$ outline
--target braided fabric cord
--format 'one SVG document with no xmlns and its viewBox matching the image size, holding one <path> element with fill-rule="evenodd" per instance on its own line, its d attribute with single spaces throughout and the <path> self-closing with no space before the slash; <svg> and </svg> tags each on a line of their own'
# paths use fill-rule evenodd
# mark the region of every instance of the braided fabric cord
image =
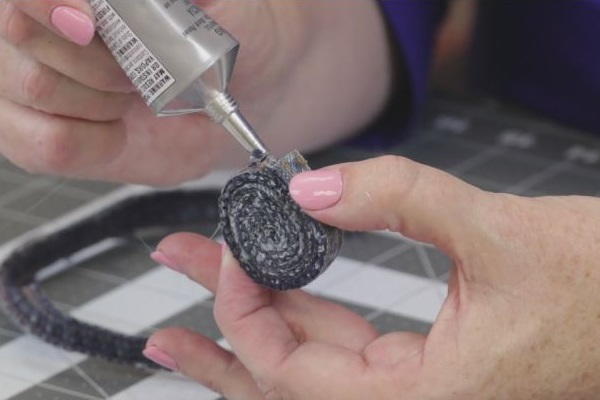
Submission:
<svg viewBox="0 0 600 400">
<path fill-rule="evenodd" d="M 219 211 L 224 237 L 233 254 L 246 272 L 255 282 L 276 290 L 288 290 L 303 287 L 324 272 L 338 254 L 342 244 L 342 231 L 324 225 L 305 214 L 291 198 L 288 188 L 289 180 L 298 173 L 309 170 L 307 161 L 295 150 L 279 160 L 269 156 L 265 159 L 252 163 L 250 167 L 232 179 L 223 189 L 219 204 Z"/>
<path fill-rule="evenodd" d="M 256 282 L 278 290 L 298 288 L 310 282 L 326 269 L 338 253 L 342 242 L 342 233 L 336 229 L 322 225 L 301 212 L 288 194 L 288 182 L 294 174 L 308 169 L 307 163 L 298 152 L 292 152 L 280 160 L 270 157 L 255 161 L 227 184 L 221 193 L 215 190 L 178 190 L 141 195 L 123 200 L 100 212 L 49 235 L 36 238 L 16 249 L 6 257 L 0 266 L 0 304 L 6 313 L 24 330 L 55 346 L 120 363 L 129 364 L 144 368 L 160 368 L 142 355 L 146 341 L 145 337 L 125 335 L 83 322 L 64 314 L 53 306 L 36 281 L 36 275 L 54 262 L 60 260 L 107 238 L 128 237 L 141 229 L 187 225 L 191 222 L 220 222 L 225 240 L 244 269 Z"/>
<path fill-rule="evenodd" d="M 5 313 L 23 330 L 57 347 L 118 363 L 127 364 L 146 369 L 161 368 L 142 355 L 147 338 L 133 335 L 125 335 L 83 322 L 64 314 L 53 306 L 36 281 L 36 275 L 54 262 L 58 261 L 107 238 L 129 237 L 139 230 L 148 228 L 185 225 L 191 221 L 216 221 L 218 216 L 216 206 L 219 194 L 217 190 L 183 191 L 161 192 L 126 199 L 100 212 L 49 235 L 35 238 L 16 249 L 0 264 L 0 304 Z"/>
</svg>

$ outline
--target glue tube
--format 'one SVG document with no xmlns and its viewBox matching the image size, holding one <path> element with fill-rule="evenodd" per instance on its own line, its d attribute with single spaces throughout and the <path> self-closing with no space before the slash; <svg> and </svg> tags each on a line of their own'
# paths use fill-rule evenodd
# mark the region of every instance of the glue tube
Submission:
<svg viewBox="0 0 600 400">
<path fill-rule="evenodd" d="M 175 116 L 201 112 L 206 114 L 214 121 L 222 125 L 245 149 L 257 158 L 269 153 L 248 122 L 241 114 L 235 101 L 227 92 L 239 49 L 239 42 L 190 0 L 91 0 L 90 3 L 96 18 L 97 31 L 119 64 L 137 89 L 140 95 L 157 116 Z"/>
</svg>

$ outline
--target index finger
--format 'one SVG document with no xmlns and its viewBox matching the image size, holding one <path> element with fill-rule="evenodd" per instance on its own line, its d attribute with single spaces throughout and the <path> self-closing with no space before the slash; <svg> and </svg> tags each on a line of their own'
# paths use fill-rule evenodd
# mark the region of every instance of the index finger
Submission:
<svg viewBox="0 0 600 400">
<path fill-rule="evenodd" d="M 10 0 L 12 5 L 50 30 L 77 44 L 85 46 L 91 42 L 95 34 L 95 19 L 91 8 L 88 2 L 84 0 Z"/>
<path fill-rule="evenodd" d="M 215 316 L 221 330 L 239 359 L 249 371 L 267 398 L 299 398 L 363 399 L 372 397 L 373 389 L 382 381 L 373 375 L 368 375 L 365 360 L 360 353 L 339 345 L 333 345 L 323 342 L 306 340 L 301 326 L 291 328 L 271 304 L 273 291 L 263 288 L 252 281 L 243 271 L 233 257 L 229 249 L 225 247 L 215 302 Z M 345 329 L 342 323 L 338 328 Z"/>
<path fill-rule="evenodd" d="M 251 372 L 259 377 L 272 376 L 274 371 L 298 348 L 300 344 L 282 317 L 272 305 L 272 292 L 268 289 L 262 287 L 252 281 L 239 266 L 228 247 L 224 245 L 222 261 L 214 309 L 215 317 L 220 329 L 238 357 Z"/>
</svg>

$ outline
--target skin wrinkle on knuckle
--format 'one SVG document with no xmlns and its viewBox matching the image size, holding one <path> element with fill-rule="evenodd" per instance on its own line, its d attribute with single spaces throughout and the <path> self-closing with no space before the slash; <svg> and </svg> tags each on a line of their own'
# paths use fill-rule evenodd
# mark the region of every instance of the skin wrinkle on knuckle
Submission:
<svg viewBox="0 0 600 400">
<path fill-rule="evenodd" d="M 232 320 L 230 319 L 227 324 L 232 336 L 241 336 L 239 337 L 245 336 L 245 332 L 248 330 L 247 321 L 250 318 L 255 318 L 255 315 L 266 309 L 271 306 L 267 305 L 260 306 L 261 307 L 245 313 L 239 316 Z"/>
<path fill-rule="evenodd" d="M 421 169 L 405 158 L 400 156 L 390 155 L 380 157 L 376 160 L 375 171 L 378 175 L 382 177 L 382 187 L 392 188 L 380 193 L 380 205 L 381 209 L 385 210 L 385 220 L 386 228 L 395 231 L 405 231 L 404 221 L 402 217 L 402 204 L 410 202 L 416 190 L 420 177 Z"/>
<path fill-rule="evenodd" d="M 4 38 L 9 43 L 17 47 L 30 40 L 33 31 L 31 28 L 31 21 L 28 21 L 23 15 L 10 1 L 5 0 L 0 2 L 0 36 Z"/>
<path fill-rule="evenodd" d="M 22 95 L 27 104 L 35 108 L 40 109 L 42 104 L 52 97 L 60 83 L 60 78 L 57 74 L 53 74 L 47 67 L 40 63 L 35 61 L 31 61 L 23 77 L 22 86 Z"/>
<path fill-rule="evenodd" d="M 71 172 L 77 155 L 76 148 L 76 144 L 71 135 L 71 128 L 68 122 L 56 120 L 48 124 L 37 133 L 34 145 L 36 149 L 36 153 L 39 157 L 37 167 L 41 172 L 63 174 Z"/>
<path fill-rule="evenodd" d="M 237 297 L 237 293 L 227 293 L 227 295 L 221 294 L 218 298 L 215 306 L 213 310 L 213 315 L 217 321 L 226 324 L 232 328 L 230 329 L 235 329 L 239 327 L 243 327 L 247 318 L 252 318 L 254 315 L 271 306 L 272 300 L 272 295 L 270 292 L 264 293 L 259 287 L 250 286 L 251 293 L 246 292 L 246 296 L 253 298 L 256 296 L 261 296 L 260 300 L 256 305 L 241 312 L 238 311 L 234 317 L 230 310 L 240 309 L 239 299 Z"/>
<path fill-rule="evenodd" d="M 308 336 L 306 331 L 300 324 L 290 321 L 289 320 L 288 325 L 295 339 L 295 341 L 297 345 L 301 345 L 307 341 L 308 340 Z"/>
</svg>

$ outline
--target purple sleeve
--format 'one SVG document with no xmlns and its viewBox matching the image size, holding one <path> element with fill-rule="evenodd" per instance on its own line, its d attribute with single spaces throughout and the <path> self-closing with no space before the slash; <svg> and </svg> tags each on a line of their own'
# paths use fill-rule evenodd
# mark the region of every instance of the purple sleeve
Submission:
<svg viewBox="0 0 600 400">
<path fill-rule="evenodd" d="M 381 5 L 402 53 L 405 67 L 407 70 L 414 109 L 417 111 L 423 104 L 428 83 L 428 76 L 430 68 L 431 54 L 436 31 L 444 10 L 444 2 L 435 0 L 382 0 Z"/>
<path fill-rule="evenodd" d="M 380 0 L 381 7 L 388 24 L 397 49 L 397 53 L 404 68 L 404 75 L 398 71 L 395 98 L 408 97 L 408 103 L 399 101 L 392 101 L 386 112 L 378 122 L 366 132 L 354 140 L 353 144 L 370 147 L 385 147 L 398 141 L 410 128 L 419 115 L 426 97 L 432 50 L 436 31 L 445 9 L 445 0 Z M 408 110 L 397 109 L 403 106 L 408 106 Z"/>
</svg>

